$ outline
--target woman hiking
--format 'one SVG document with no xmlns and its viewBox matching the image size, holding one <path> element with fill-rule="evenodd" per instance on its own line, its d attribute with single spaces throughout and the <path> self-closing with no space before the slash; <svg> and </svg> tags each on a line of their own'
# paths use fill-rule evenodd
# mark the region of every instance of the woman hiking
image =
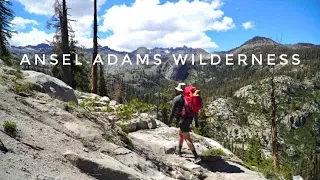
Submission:
<svg viewBox="0 0 320 180">
<path fill-rule="evenodd" d="M 186 141 L 187 145 L 192 152 L 194 156 L 196 163 L 199 163 L 201 160 L 197 153 L 194 145 L 191 138 L 190 134 L 191 130 L 191 125 L 194 118 L 195 120 L 195 127 L 198 127 L 198 118 L 191 117 L 185 116 L 181 116 L 181 113 L 183 109 L 185 104 L 184 95 L 184 89 L 186 85 L 185 83 L 179 83 L 177 87 L 175 88 L 177 96 L 173 99 L 172 103 L 172 107 L 169 122 L 170 125 L 175 117 L 177 119 L 179 129 L 178 134 L 178 155 L 182 156 L 181 155 L 181 151 L 183 143 L 183 141 Z"/>
</svg>

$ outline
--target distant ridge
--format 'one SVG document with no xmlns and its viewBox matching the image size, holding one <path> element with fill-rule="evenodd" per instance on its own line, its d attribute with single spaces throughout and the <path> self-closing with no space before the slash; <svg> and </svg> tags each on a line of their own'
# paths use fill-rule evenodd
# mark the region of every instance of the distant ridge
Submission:
<svg viewBox="0 0 320 180">
<path fill-rule="evenodd" d="M 257 36 L 255 36 L 255 37 L 247 41 L 243 44 L 240 46 L 251 45 L 262 45 L 260 44 L 267 45 L 278 45 L 280 44 L 276 42 L 269 38 Z"/>
<path fill-rule="evenodd" d="M 280 46 L 283 44 L 280 44 L 267 37 L 256 36 L 251 39 L 247 41 L 240 46 L 230 50 L 227 52 L 230 53 L 234 54 L 241 53 L 244 49 L 248 49 L 260 46 L 266 46 L 273 45 Z"/>
</svg>

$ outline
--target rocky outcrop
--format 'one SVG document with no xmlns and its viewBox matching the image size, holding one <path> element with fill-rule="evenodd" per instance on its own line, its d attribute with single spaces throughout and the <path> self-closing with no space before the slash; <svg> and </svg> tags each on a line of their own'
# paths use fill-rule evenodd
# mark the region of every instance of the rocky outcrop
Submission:
<svg viewBox="0 0 320 180">
<path fill-rule="evenodd" d="M 227 120 L 233 117 L 234 117 L 234 110 L 232 102 L 230 99 L 226 99 L 220 98 L 208 105 L 208 111 L 207 115 L 210 117 L 214 116 L 219 119 L 223 120 Z"/>
<path fill-rule="evenodd" d="M 85 180 L 98 179 L 138 179 L 159 180 L 182 179 L 211 179 L 220 177 L 224 179 L 266 179 L 259 173 L 251 171 L 241 165 L 242 161 L 215 141 L 192 133 L 193 138 L 197 149 L 200 153 L 211 148 L 220 149 L 224 152 L 226 156 L 209 156 L 203 157 L 203 163 L 195 164 L 189 150 L 183 145 L 184 156 L 180 157 L 175 154 L 176 137 L 177 129 L 166 125 L 155 119 L 151 120 L 152 116 L 145 114 L 138 114 L 139 122 L 148 122 L 148 128 L 141 128 L 137 131 L 126 134 L 113 122 L 117 119 L 111 119 L 108 113 L 92 112 L 80 106 L 75 105 L 65 108 L 66 103 L 44 93 L 34 91 L 31 96 L 25 97 L 8 90 L 8 87 L 0 84 L 0 111 L 0 120 L 6 120 L 16 123 L 18 138 L 14 138 L 4 133 L 4 130 L 0 129 L 1 140 L 10 151 L 4 154 L 0 152 L 0 170 L 1 178 L 6 180 L 27 179 L 81 179 Z M 96 101 L 105 102 L 102 98 L 97 95 Z M 4 121 L 0 121 L 1 127 Z"/>
<path fill-rule="evenodd" d="M 87 173 L 85 174 L 90 174 L 97 179 L 102 180 L 109 179 L 126 180 L 130 179 L 135 180 L 145 180 L 149 179 L 147 178 L 142 174 L 128 167 L 111 157 L 104 154 L 101 154 L 97 157 L 87 157 L 91 155 L 90 154 L 80 155 L 77 154 L 72 152 L 68 152 L 64 153 L 65 158 L 69 160 L 69 161 L 83 172 Z"/>
<path fill-rule="evenodd" d="M 50 93 L 33 92 L 30 96 L 22 96 L 8 90 L 8 86 L 0 85 L 0 93 L 4 95 L 0 97 L 0 119 L 8 120 L 17 124 L 18 139 L 5 134 L 1 129 L 0 136 L 2 141 L 10 151 L 1 154 L 0 173 L 4 179 L 107 179 L 149 179 L 153 180 L 186 179 L 210 179 L 220 177 L 227 179 L 243 178 L 248 179 L 265 179 L 260 173 L 251 171 L 244 167 L 241 160 L 214 140 L 191 133 L 199 154 L 210 149 L 221 149 L 225 155 L 221 156 L 203 156 L 203 161 L 199 164 L 195 164 L 191 154 L 185 143 L 183 147 L 184 156 L 180 157 L 175 154 L 177 128 L 169 127 L 157 120 L 151 115 L 144 113 L 136 113 L 128 123 L 136 127 L 127 136 L 117 125 L 118 118 L 113 118 L 111 112 L 100 111 L 93 111 L 82 106 L 63 102 Z M 109 107 L 113 110 L 120 106 L 117 102 L 113 102 L 107 97 L 101 97 L 97 95 L 77 92 L 78 100 L 86 106 L 92 106 L 93 110 L 98 107 L 102 108 Z M 33 83 L 41 83 L 34 81 Z"/>
<path fill-rule="evenodd" d="M 130 133 L 129 136 L 136 148 L 143 152 L 144 156 L 161 165 L 159 169 L 175 179 L 211 179 L 217 177 L 224 179 L 244 178 L 251 179 L 265 179 L 261 174 L 249 170 L 241 165 L 242 161 L 238 158 L 230 151 L 225 148 L 214 140 L 191 133 L 191 135 L 197 150 L 200 154 L 209 149 L 221 149 L 226 155 L 222 157 L 218 156 L 203 156 L 200 165 L 193 163 L 193 155 L 184 142 L 182 151 L 183 153 L 182 157 L 176 156 L 177 136 L 177 128 L 162 127 L 151 130 L 146 130 Z"/>
<path fill-rule="evenodd" d="M 62 81 L 58 79 L 42 73 L 33 71 L 24 71 L 22 72 L 26 75 L 26 79 L 31 82 L 35 84 L 34 89 L 40 92 L 46 93 L 54 96 L 59 99 L 66 102 L 73 101 L 77 103 L 78 102 L 73 89 Z"/>
</svg>

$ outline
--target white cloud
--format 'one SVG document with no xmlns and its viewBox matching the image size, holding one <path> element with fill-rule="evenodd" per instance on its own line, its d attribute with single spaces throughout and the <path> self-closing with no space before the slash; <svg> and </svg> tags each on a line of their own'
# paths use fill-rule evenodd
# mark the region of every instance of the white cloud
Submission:
<svg viewBox="0 0 320 180">
<path fill-rule="evenodd" d="M 53 5 L 55 2 L 55 0 L 44 0 L 46 1 L 40 0 L 16 0 L 22 4 L 27 12 L 32 13 L 37 15 L 41 15 L 52 16 L 54 12 Z M 95 0 L 82 0 L 78 1 L 66 1 L 68 8 L 72 8 L 68 11 L 73 17 L 78 18 L 82 16 L 89 15 L 93 14 L 93 1 Z M 98 8 L 106 2 L 106 0 L 98 0 L 97 3 Z M 60 0 L 61 3 L 62 0 Z"/>
<path fill-rule="evenodd" d="M 88 46 L 92 46 L 91 34 L 92 30 L 93 18 L 93 0 L 81 0 L 77 1 L 73 0 L 71 1 L 67 1 L 67 5 L 69 9 L 68 12 L 69 16 L 68 18 L 76 21 L 71 22 L 72 27 L 75 32 L 75 39 L 79 41 L 80 44 Z M 32 0 L 17 0 L 25 7 L 25 11 L 38 15 L 43 15 L 47 16 L 48 20 L 50 19 L 54 12 L 53 5 L 56 0 L 48 0 L 44 1 L 36 0 L 38 1 Z M 97 3 L 98 11 L 102 5 L 107 1 L 105 0 L 98 0 Z"/>
<path fill-rule="evenodd" d="M 118 50 L 133 50 L 140 46 L 144 46 L 151 48 L 156 46 L 167 47 L 172 47 L 186 45 L 190 47 L 213 48 L 217 47 L 217 45 L 210 37 L 206 35 L 206 31 L 226 31 L 234 28 L 235 26 L 231 17 L 224 16 L 224 12 L 220 9 L 223 4 L 219 0 L 203 1 L 196 0 L 191 2 L 185 0 L 181 0 L 175 3 L 170 2 L 160 5 L 159 0 L 136 0 L 132 6 L 120 5 L 114 6 L 107 10 L 103 17 L 103 23 L 99 30 L 103 32 L 112 31 L 113 35 L 101 40 L 100 44 L 105 45 Z"/>
<path fill-rule="evenodd" d="M 244 29 L 249 30 L 247 29 L 252 29 L 254 26 L 254 22 L 253 21 L 249 21 L 242 24 L 242 25 Z"/>
<path fill-rule="evenodd" d="M 12 27 L 16 30 L 21 30 L 26 28 L 26 25 L 30 24 L 33 25 L 39 25 L 39 24 L 36 20 L 26 19 L 25 19 L 21 17 L 16 17 L 10 22 L 12 23 Z"/>
<path fill-rule="evenodd" d="M 8 42 L 12 45 L 18 46 L 35 45 L 42 43 L 45 43 L 47 40 L 52 41 L 54 34 L 55 33 L 49 33 L 49 34 L 43 31 L 40 31 L 36 28 L 31 28 L 33 29 L 29 32 L 24 33 L 24 32 L 13 34 L 12 38 Z"/>
<path fill-rule="evenodd" d="M 195 1 L 181 0 L 175 3 L 170 2 L 160 5 L 159 0 L 137 0 L 131 5 L 117 5 L 107 9 L 103 16 L 99 18 L 102 23 L 98 30 L 101 32 L 112 32 L 112 35 L 97 42 L 102 45 L 107 45 L 112 48 L 119 50 L 133 50 L 140 46 L 144 46 L 149 48 L 156 47 L 174 47 L 186 45 L 190 47 L 210 48 L 214 48 L 219 46 L 205 33 L 209 31 L 223 32 L 233 29 L 235 25 L 232 18 L 225 16 L 221 8 L 223 4 L 220 0 L 193 0 Z M 82 45 L 88 47 L 92 47 L 93 2 L 93 0 L 82 0 L 80 1 L 67 1 L 67 4 L 70 9 L 68 13 L 70 14 L 69 18 L 77 21 L 71 23 L 72 27 L 75 32 L 75 38 Z M 55 0 L 40 1 L 28 0 L 17 0 L 24 5 L 26 11 L 34 14 L 47 16 L 48 20 L 53 14 L 53 4 Z M 35 42 L 45 42 L 44 38 L 39 38 L 35 41 L 27 38 L 22 40 L 20 45 L 31 44 L 35 44 Z M 33 35 L 37 29 L 31 31 L 26 33 L 20 33 L 14 37 L 21 37 L 27 34 Z M 42 31 L 37 31 L 41 34 L 37 37 L 46 37 L 50 35 Z M 105 0 L 98 0 L 98 9 L 107 1 Z M 12 42 L 16 45 L 20 42 L 13 38 Z"/>
<path fill-rule="evenodd" d="M 23 6 L 24 4 L 25 10 L 27 12 L 39 15 L 48 15 L 48 16 L 52 15 L 54 11 L 53 10 L 53 4 L 55 0 L 38 1 L 32 0 L 18 0 Z"/>
</svg>

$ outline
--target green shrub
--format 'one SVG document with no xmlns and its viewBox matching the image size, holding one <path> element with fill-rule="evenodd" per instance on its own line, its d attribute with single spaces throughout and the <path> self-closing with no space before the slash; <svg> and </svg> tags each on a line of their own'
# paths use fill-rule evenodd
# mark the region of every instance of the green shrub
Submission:
<svg viewBox="0 0 320 180">
<path fill-rule="evenodd" d="M 221 149 L 210 149 L 208 150 L 207 150 L 203 152 L 203 156 L 226 156 L 225 152 Z"/>
<path fill-rule="evenodd" d="M 90 108 L 94 107 L 96 103 L 96 101 L 99 99 L 95 98 L 87 98 L 83 100 L 79 103 L 79 107 L 84 108 L 82 109 Z"/>
<path fill-rule="evenodd" d="M 258 166 L 261 162 L 262 161 L 261 154 L 261 149 L 260 140 L 258 139 L 248 139 L 249 144 L 249 148 L 246 150 L 245 155 L 245 159 L 243 160 L 247 161 L 245 162 L 252 166 Z"/>
<path fill-rule="evenodd" d="M 116 117 L 123 120 L 129 120 L 132 116 L 135 111 L 129 104 L 125 104 L 123 105 L 118 108 L 117 109 L 115 113 Z"/>
<path fill-rule="evenodd" d="M 149 113 L 149 115 L 152 111 L 152 106 L 151 104 L 140 101 L 137 99 L 133 99 L 128 103 L 121 106 L 117 108 L 115 114 L 117 117 L 118 118 L 124 120 L 129 120 L 135 112 L 136 113 Z"/>
<path fill-rule="evenodd" d="M 12 66 L 13 65 L 12 58 L 11 56 L 5 56 L 1 57 L 1 58 L 7 66 Z"/>
<path fill-rule="evenodd" d="M 104 109 L 104 112 L 108 112 L 109 113 L 115 110 L 109 105 L 106 105 Z"/>
<path fill-rule="evenodd" d="M 2 86 L 6 86 L 10 80 L 9 81 L 9 76 L 5 75 L 2 75 L 1 73 L 0 78 L 0 83 Z"/>
<path fill-rule="evenodd" d="M 272 158 L 268 158 L 263 160 L 257 165 L 259 171 L 262 172 L 267 179 L 279 179 L 276 177 L 278 177 L 277 173 L 276 173 L 274 168 L 273 165 L 273 160 Z"/>
<path fill-rule="evenodd" d="M 76 98 L 78 99 L 82 96 L 81 95 L 80 93 L 75 93 Z"/>
<path fill-rule="evenodd" d="M 4 130 L 7 134 L 11 136 L 15 136 L 16 134 L 16 123 L 8 121 L 5 121 L 3 125 Z"/>
<path fill-rule="evenodd" d="M 70 107 L 77 107 L 77 105 L 74 101 L 70 101 L 65 103 L 64 104 L 64 110 L 69 111 L 70 109 Z"/>
<path fill-rule="evenodd" d="M 18 69 L 18 70 L 14 72 L 14 75 L 16 79 L 23 79 L 23 75 L 20 69 Z"/>
<path fill-rule="evenodd" d="M 31 93 L 32 90 L 34 86 L 35 85 L 29 82 L 23 83 L 18 82 L 14 82 L 14 90 L 19 93 L 19 92 L 30 93 Z"/>
</svg>

